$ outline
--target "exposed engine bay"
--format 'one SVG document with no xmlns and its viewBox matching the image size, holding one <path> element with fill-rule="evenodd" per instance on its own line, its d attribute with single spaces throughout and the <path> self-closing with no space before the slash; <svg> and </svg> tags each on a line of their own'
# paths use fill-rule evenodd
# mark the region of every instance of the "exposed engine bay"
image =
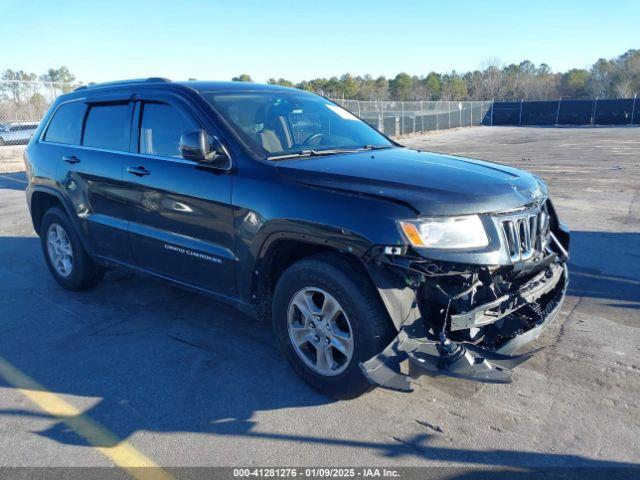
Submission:
<svg viewBox="0 0 640 480">
<path fill-rule="evenodd" d="M 495 215 L 502 228 L 502 243 L 510 258 L 509 265 L 475 265 L 435 261 L 406 249 L 398 250 L 383 249 L 373 252 L 369 260 L 389 273 L 376 275 L 376 283 L 388 309 L 400 314 L 399 333 L 384 351 L 361 365 L 362 370 L 372 383 L 395 390 L 411 391 L 411 378 L 400 371 L 400 363 L 407 358 L 429 375 L 446 375 L 485 382 L 506 383 L 511 381 L 511 369 L 530 358 L 534 352 L 515 355 L 523 346 L 538 337 L 541 332 L 555 317 L 562 303 L 568 284 L 568 267 L 569 230 L 558 222 L 552 208 L 544 204 L 540 208 L 507 215 Z M 400 296 L 391 286 L 394 282 L 389 274 L 402 278 L 407 287 Z M 399 307 L 403 303 L 412 302 L 410 307 Z"/>
</svg>

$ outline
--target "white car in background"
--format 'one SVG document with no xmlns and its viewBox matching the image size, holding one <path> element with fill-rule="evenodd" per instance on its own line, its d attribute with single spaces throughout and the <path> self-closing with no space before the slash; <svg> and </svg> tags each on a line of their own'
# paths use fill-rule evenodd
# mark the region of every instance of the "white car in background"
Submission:
<svg viewBox="0 0 640 480">
<path fill-rule="evenodd" d="M 17 123 L 0 124 L 0 145 L 17 144 L 27 144 L 30 140 L 37 128 L 39 123 L 37 122 L 15 122 Z"/>
</svg>

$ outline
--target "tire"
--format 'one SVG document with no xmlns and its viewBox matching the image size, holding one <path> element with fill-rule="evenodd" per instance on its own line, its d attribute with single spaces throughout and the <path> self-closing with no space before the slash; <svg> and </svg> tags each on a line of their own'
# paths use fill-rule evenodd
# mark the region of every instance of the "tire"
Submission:
<svg viewBox="0 0 640 480">
<path fill-rule="evenodd" d="M 349 399 L 357 397 L 373 387 L 362 372 L 359 365 L 384 349 L 394 336 L 395 330 L 380 298 L 369 278 L 357 261 L 332 253 L 323 253 L 299 261 L 288 268 L 279 279 L 274 294 L 272 308 L 273 325 L 276 338 L 284 354 L 296 373 L 315 389 L 324 394 L 337 399 Z M 311 299 L 311 309 L 320 310 L 327 300 L 327 294 L 338 303 L 342 312 L 335 317 L 335 324 L 325 332 L 326 321 L 317 321 L 313 331 L 298 305 L 301 299 Z M 316 345 L 322 346 L 324 341 L 331 353 L 327 362 L 318 361 Z M 332 346 L 337 337 L 342 348 L 350 344 L 350 359 Z M 292 338 L 308 337 L 307 333 L 313 337 L 297 348 Z M 316 370 L 327 364 L 334 364 L 325 375 Z M 348 329 L 351 335 L 346 335 Z"/>
<path fill-rule="evenodd" d="M 0 139 L 0 146 L 4 146 L 5 144 L 5 142 L 3 138 L 1 136 Z"/>
<path fill-rule="evenodd" d="M 51 207 L 45 214 L 41 223 L 40 237 L 43 253 L 48 267 L 53 277 L 63 287 L 72 291 L 79 291 L 88 289 L 98 284 L 104 276 L 105 268 L 97 264 L 89 257 L 81 243 L 77 234 L 66 213 L 60 207 Z M 50 243 L 58 245 L 58 252 L 65 250 L 71 253 L 71 260 L 56 262 L 55 247 L 51 247 Z M 62 257 L 68 258 L 68 254 L 63 254 Z M 63 269 L 60 264 L 67 267 Z M 58 238 L 61 242 L 55 242 Z"/>
</svg>

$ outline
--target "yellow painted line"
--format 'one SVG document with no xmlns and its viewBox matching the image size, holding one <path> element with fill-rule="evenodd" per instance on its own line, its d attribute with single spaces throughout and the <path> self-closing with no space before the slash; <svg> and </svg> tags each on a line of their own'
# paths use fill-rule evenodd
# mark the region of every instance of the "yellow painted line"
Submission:
<svg viewBox="0 0 640 480">
<path fill-rule="evenodd" d="M 117 466 L 125 470 L 133 477 L 139 480 L 175 480 L 172 476 L 132 446 L 84 414 L 76 407 L 54 393 L 49 391 L 5 360 L 0 356 L 0 376 L 45 412 L 61 420 Z"/>
</svg>

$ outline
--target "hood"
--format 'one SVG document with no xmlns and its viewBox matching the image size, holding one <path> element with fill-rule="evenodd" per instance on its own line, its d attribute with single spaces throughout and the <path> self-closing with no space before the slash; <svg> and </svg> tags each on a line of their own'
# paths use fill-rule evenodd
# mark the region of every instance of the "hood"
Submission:
<svg viewBox="0 0 640 480">
<path fill-rule="evenodd" d="M 457 215 L 506 211 L 536 202 L 548 195 L 543 182 L 537 177 L 527 172 L 514 168 L 483 161 L 428 152 L 420 152 L 403 147 L 384 150 L 302 158 L 277 162 L 276 166 L 280 175 L 292 181 L 323 188 L 339 190 L 388 198 L 409 205 L 421 215 Z"/>
</svg>

